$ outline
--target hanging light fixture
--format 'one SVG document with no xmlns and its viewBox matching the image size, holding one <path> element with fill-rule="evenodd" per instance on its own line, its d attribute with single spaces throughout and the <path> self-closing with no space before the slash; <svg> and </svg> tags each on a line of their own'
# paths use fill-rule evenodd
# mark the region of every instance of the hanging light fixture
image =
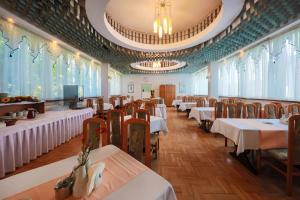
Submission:
<svg viewBox="0 0 300 200">
<path fill-rule="evenodd" d="M 166 0 L 158 0 L 156 1 L 155 10 L 155 18 L 153 24 L 153 31 L 156 35 L 157 33 L 160 39 L 161 38 L 163 37 L 163 34 L 167 34 L 171 35 L 173 30 L 172 24 L 171 13 L 171 5 L 170 1 Z"/>
</svg>

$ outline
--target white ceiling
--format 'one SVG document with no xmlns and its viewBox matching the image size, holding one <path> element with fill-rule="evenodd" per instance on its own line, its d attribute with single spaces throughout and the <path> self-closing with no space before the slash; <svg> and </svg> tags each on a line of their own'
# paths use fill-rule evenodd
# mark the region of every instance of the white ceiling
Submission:
<svg viewBox="0 0 300 200">
<path fill-rule="evenodd" d="M 155 5 L 156 0 L 110 0 L 107 6 L 106 10 L 112 17 L 116 21 L 128 28 L 138 31 L 143 32 L 152 33 L 153 29 L 152 30 L 153 25 Z M 203 20 L 208 14 L 220 4 L 221 0 L 168 0 L 171 2 L 172 8 L 173 31 L 175 32 L 185 30 L 190 27 L 197 24 Z"/>
</svg>

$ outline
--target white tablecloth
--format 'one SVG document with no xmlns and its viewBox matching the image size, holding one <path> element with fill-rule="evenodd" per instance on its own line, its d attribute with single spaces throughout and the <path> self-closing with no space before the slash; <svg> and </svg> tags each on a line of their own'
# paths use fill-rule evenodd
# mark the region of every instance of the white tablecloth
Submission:
<svg viewBox="0 0 300 200">
<path fill-rule="evenodd" d="M 189 114 L 189 118 L 194 118 L 199 123 L 201 123 L 201 120 L 208 120 L 212 121 L 216 118 L 214 116 L 215 108 L 213 107 L 192 107 L 191 112 Z"/>
<path fill-rule="evenodd" d="M 112 104 L 110 103 L 104 103 L 103 106 L 103 108 L 105 111 L 114 109 Z M 93 106 L 94 114 L 98 113 L 97 112 L 97 103 L 94 103 Z"/>
<path fill-rule="evenodd" d="M 16 125 L 3 128 L 0 129 L 0 177 L 4 176 L 6 172 L 10 172 L 15 171 L 16 167 L 20 167 L 41 155 L 53 149 L 61 144 L 82 133 L 82 124 L 84 120 L 93 116 L 93 111 L 90 107 L 86 109 L 79 110 L 49 111 L 43 114 L 39 114 L 36 119 L 26 120 L 21 120 L 17 121 Z"/>
<path fill-rule="evenodd" d="M 166 120 L 167 119 L 167 115 L 166 106 L 165 104 L 157 104 L 156 107 L 156 113 L 158 109 L 159 110 L 161 115 L 162 116 L 158 116 L 161 117 Z"/>
<path fill-rule="evenodd" d="M 186 109 L 191 109 L 192 107 L 196 107 L 197 103 L 195 102 L 181 102 L 179 108 L 179 110 L 184 111 L 188 110 Z"/>
<path fill-rule="evenodd" d="M 150 133 L 153 133 L 161 131 L 165 134 L 167 134 L 168 130 L 166 121 L 163 118 L 155 116 L 150 116 Z M 124 117 L 124 119 L 125 121 L 131 118 L 132 116 L 130 115 L 128 115 Z"/>
<path fill-rule="evenodd" d="M 176 200 L 176 196 L 172 186 L 169 182 L 150 169 L 138 175 L 114 192 L 109 195 L 104 199 L 117 200 L 121 199 L 124 200 L 139 200 L 143 199 L 160 200 Z M 0 199 L 5 198 L 24 191 L 37 186 L 41 184 L 62 176 L 71 172 L 74 166 L 77 162 L 77 155 L 69 158 L 41 167 L 9 177 L 0 181 Z M 104 147 L 96 150 L 93 150 L 90 154 L 90 158 L 92 163 L 101 161 L 117 153 L 121 150 L 116 147 L 112 145 L 108 145 Z"/>
<path fill-rule="evenodd" d="M 173 100 L 172 102 L 172 106 L 176 106 L 175 107 L 178 105 L 180 105 L 180 103 L 184 102 L 181 100 Z"/>
<path fill-rule="evenodd" d="M 279 119 L 217 119 L 216 118 L 210 132 L 219 133 L 232 140 L 237 146 L 237 154 L 244 152 L 246 150 L 268 149 L 277 148 L 287 148 L 288 125 L 280 123 Z M 271 124 L 265 124 L 267 123 L 273 123 Z"/>
</svg>

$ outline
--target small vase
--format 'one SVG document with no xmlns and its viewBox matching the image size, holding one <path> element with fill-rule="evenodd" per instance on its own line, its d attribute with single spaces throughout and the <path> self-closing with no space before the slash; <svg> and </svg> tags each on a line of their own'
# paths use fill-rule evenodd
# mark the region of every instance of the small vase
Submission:
<svg viewBox="0 0 300 200">
<path fill-rule="evenodd" d="M 88 181 L 88 177 L 86 169 L 86 168 L 85 164 L 84 166 L 80 166 L 75 172 L 75 180 L 73 188 L 73 197 L 78 198 L 84 197 L 86 194 L 86 189 Z"/>
</svg>

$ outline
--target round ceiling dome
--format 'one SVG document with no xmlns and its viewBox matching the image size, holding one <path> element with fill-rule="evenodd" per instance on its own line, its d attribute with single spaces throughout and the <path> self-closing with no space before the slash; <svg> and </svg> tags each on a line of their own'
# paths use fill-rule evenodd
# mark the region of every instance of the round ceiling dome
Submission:
<svg viewBox="0 0 300 200">
<path fill-rule="evenodd" d="M 130 66 L 132 69 L 132 71 L 146 73 L 157 73 L 176 72 L 181 70 L 187 66 L 186 62 L 179 61 L 175 60 L 151 60 L 149 61 L 144 61 L 133 63 L 132 62 Z"/>
<path fill-rule="evenodd" d="M 184 1 L 166 0 L 138 0 L 88 0 L 86 3 L 86 11 L 89 21 L 98 32 L 107 39 L 116 44 L 134 50 L 148 52 L 163 52 L 180 50 L 192 47 L 204 42 L 212 38 L 227 28 L 240 12 L 244 4 L 244 0 L 188 0 Z M 157 5 L 162 5 L 156 2 L 163 2 L 163 5 L 169 6 L 167 17 L 172 23 L 172 32 L 163 36 L 153 32 L 153 25 L 157 12 Z M 164 14 L 159 13 L 159 16 Z"/>
</svg>

